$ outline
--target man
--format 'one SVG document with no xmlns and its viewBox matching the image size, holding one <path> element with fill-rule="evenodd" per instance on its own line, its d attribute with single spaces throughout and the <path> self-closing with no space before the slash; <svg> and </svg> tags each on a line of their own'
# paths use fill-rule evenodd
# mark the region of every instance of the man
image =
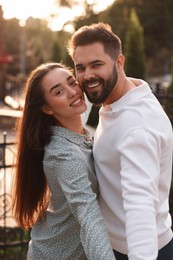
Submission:
<svg viewBox="0 0 173 260">
<path fill-rule="evenodd" d="M 171 123 L 146 82 L 138 79 L 129 78 L 125 75 L 124 68 L 124 63 L 125 59 L 122 53 L 120 40 L 111 30 L 110 26 L 105 24 L 100 23 L 88 26 L 84 26 L 74 33 L 69 44 L 68 50 L 74 61 L 77 78 L 90 101 L 96 105 L 102 104 L 99 114 L 99 122 L 94 139 L 94 147 L 93 151 L 94 155 L 96 172 L 100 188 L 100 195 L 99 202 L 107 227 L 110 240 L 117 260 L 119 259 L 142 260 L 169 260 L 173 259 L 173 235 L 171 229 L 171 217 L 169 213 L 169 194 L 171 182 L 172 168 L 172 149 L 173 139 Z"/>
</svg>

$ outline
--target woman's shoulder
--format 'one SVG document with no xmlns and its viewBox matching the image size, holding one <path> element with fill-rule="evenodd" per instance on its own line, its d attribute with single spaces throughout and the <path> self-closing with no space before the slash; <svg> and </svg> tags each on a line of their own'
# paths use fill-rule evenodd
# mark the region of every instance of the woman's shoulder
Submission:
<svg viewBox="0 0 173 260">
<path fill-rule="evenodd" d="M 71 142 L 70 142 L 65 138 L 61 136 L 55 136 L 53 135 L 49 143 L 45 148 L 45 152 L 54 154 L 55 152 L 55 154 L 59 153 L 57 154 L 64 152 L 64 153 L 68 153 L 74 150 L 72 149 L 75 149 L 74 144 Z"/>
</svg>

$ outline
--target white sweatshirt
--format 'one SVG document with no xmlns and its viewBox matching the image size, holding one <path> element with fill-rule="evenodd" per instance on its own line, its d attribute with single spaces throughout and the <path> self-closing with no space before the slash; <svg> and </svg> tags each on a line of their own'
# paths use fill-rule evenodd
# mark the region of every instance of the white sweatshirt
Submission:
<svg viewBox="0 0 173 260">
<path fill-rule="evenodd" d="M 100 111 L 100 117 L 94 140 L 94 155 L 96 172 L 100 188 L 100 196 L 99 201 L 102 213 L 107 225 L 109 237 L 113 248 L 118 251 L 124 254 L 128 254 L 129 260 L 154 260 L 157 258 L 158 250 L 167 244 L 172 239 L 171 222 L 171 217 L 169 213 L 169 195 L 172 173 L 172 151 L 173 137 L 171 124 L 167 116 L 146 82 L 141 81 L 141 85 L 129 91 L 120 99 L 114 103 L 101 108 Z"/>
</svg>

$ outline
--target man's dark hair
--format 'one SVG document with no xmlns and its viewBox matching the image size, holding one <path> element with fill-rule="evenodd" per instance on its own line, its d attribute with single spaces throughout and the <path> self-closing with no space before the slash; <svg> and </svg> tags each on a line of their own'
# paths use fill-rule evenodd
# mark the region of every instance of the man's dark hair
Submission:
<svg viewBox="0 0 173 260">
<path fill-rule="evenodd" d="M 84 26 L 77 30 L 73 35 L 68 43 L 68 47 L 67 48 L 69 53 L 73 60 L 75 52 L 75 51 L 78 46 L 82 46 L 98 42 L 102 43 L 104 48 L 105 53 L 107 53 L 114 60 L 116 56 L 122 52 L 121 41 L 118 36 L 117 36 L 113 33 L 111 28 L 110 25 L 102 23 L 95 23 L 97 24 L 93 24 L 86 26 Z"/>
</svg>

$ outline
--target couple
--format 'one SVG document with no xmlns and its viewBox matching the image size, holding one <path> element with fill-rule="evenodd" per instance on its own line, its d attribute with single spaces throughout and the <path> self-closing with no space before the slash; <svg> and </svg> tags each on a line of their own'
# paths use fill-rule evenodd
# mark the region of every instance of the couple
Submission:
<svg viewBox="0 0 173 260">
<path fill-rule="evenodd" d="M 168 202 L 172 170 L 172 128 L 168 118 L 146 82 L 138 79 L 128 78 L 124 71 L 124 57 L 122 53 L 120 39 L 113 33 L 108 25 L 100 23 L 82 27 L 76 31 L 70 40 L 68 49 L 71 56 L 74 61 L 77 81 L 74 77 L 72 72 L 62 64 L 52 63 L 43 64 L 30 73 L 26 85 L 26 97 L 23 115 L 20 125 L 14 202 L 13 207 L 15 219 L 22 228 L 32 228 L 27 259 L 92 260 L 120 259 L 141 260 L 173 260 L 173 244 L 171 226 L 171 219 Z M 81 114 L 87 111 L 82 88 L 91 102 L 96 105 L 102 104 L 99 114 L 99 123 L 94 138 L 93 152 L 92 150 L 92 140 L 87 129 L 82 123 Z"/>
</svg>

